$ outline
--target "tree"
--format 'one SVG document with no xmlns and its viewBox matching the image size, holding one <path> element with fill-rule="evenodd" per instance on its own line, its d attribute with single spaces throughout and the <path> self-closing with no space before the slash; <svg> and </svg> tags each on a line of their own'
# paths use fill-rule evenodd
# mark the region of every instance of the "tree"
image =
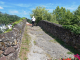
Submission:
<svg viewBox="0 0 80 60">
<path fill-rule="evenodd" d="M 37 9 L 32 10 L 32 14 L 30 14 L 31 18 L 33 17 L 31 16 L 35 16 L 37 24 L 40 20 L 41 20 L 45 19 L 42 17 L 46 15 L 43 13 L 47 12 L 46 13 L 48 12 L 44 10 L 46 9 L 43 7 L 39 7 L 41 6 L 37 7 L 35 8 Z"/>
<path fill-rule="evenodd" d="M 0 12 L 0 24 L 8 24 L 16 21 L 20 19 L 21 18 L 15 15 L 10 15 L 6 13 L 4 13 L 4 14 Z"/>
<path fill-rule="evenodd" d="M 56 15 L 56 20 L 58 21 L 62 18 L 60 18 L 62 11 L 61 13 L 60 9 L 58 5 L 54 11 L 53 9 L 53 14 Z"/>
<path fill-rule="evenodd" d="M 53 16 L 52 14 L 48 12 L 49 11 L 44 8 L 46 7 L 42 7 L 38 6 L 40 7 L 36 7 L 36 9 L 32 10 L 32 14 L 30 14 L 31 18 L 33 17 L 31 16 L 35 16 L 36 20 L 36 24 L 37 23 L 42 20 L 52 21 L 53 19 L 54 14 Z M 55 17 L 54 18 L 55 20 Z"/>
<path fill-rule="evenodd" d="M 60 23 L 58 24 L 65 25 L 70 25 L 73 18 L 73 13 L 70 12 L 70 10 L 66 10 L 65 8 L 61 7 L 60 9 L 58 5 L 55 10 L 54 9 L 53 14 L 57 15 L 56 16 L 56 20 Z"/>
<path fill-rule="evenodd" d="M 80 26 L 80 4 L 78 8 L 74 13 L 74 17 L 75 17 L 73 21 L 74 21 L 74 24 L 76 24 Z"/>
<path fill-rule="evenodd" d="M 30 19 L 27 19 L 27 22 L 32 23 Z"/>
</svg>

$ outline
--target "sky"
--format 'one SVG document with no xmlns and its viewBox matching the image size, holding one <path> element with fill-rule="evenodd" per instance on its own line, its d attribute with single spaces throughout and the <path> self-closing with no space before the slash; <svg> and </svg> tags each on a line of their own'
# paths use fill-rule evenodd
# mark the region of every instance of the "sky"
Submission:
<svg viewBox="0 0 80 60">
<path fill-rule="evenodd" d="M 76 10 L 80 4 L 80 0 L 0 0 L 0 12 L 5 13 L 12 15 L 16 15 L 20 17 L 25 17 L 31 19 L 30 17 L 30 13 L 31 14 L 33 9 L 36 9 L 37 6 L 42 6 L 46 8 L 48 10 L 50 11 L 48 12 L 53 12 L 53 10 L 55 10 L 57 6 L 62 7 L 63 7 L 70 10 L 71 12 Z"/>
</svg>

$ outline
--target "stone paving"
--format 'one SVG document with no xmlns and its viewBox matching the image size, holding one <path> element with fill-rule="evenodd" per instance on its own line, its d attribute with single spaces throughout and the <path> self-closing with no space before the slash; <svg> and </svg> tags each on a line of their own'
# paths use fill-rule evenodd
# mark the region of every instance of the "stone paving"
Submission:
<svg viewBox="0 0 80 60">
<path fill-rule="evenodd" d="M 30 49 L 30 52 L 28 54 L 28 60 L 42 60 L 55 59 L 66 58 L 70 58 L 68 57 L 74 58 L 74 54 L 67 54 L 69 51 L 70 53 L 70 51 L 61 45 L 57 42 L 56 42 L 54 38 L 53 38 L 47 34 L 38 26 L 34 26 L 34 27 L 29 26 L 27 27 L 28 31 L 29 36 L 30 34 L 31 40 L 31 44 L 29 45 L 32 45 Z"/>
</svg>

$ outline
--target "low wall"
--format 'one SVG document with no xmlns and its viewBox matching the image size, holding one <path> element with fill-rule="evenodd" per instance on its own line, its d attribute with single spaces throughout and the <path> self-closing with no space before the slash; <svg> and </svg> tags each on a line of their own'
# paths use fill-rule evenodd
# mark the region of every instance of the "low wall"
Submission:
<svg viewBox="0 0 80 60">
<path fill-rule="evenodd" d="M 66 43 L 70 45 L 79 50 L 80 50 L 80 35 L 76 35 L 68 30 L 65 29 L 60 25 L 53 23 L 43 20 L 39 22 L 38 25 L 42 27 L 42 28 L 50 33 L 56 37 L 57 37 Z"/>
<path fill-rule="evenodd" d="M 17 60 L 18 58 L 18 53 L 19 55 L 21 41 L 23 32 L 24 32 L 24 28 L 26 24 L 26 19 L 24 20 L 13 27 L 12 31 L 11 31 L 7 33 L 1 34 L 0 37 L 0 60 Z"/>
</svg>

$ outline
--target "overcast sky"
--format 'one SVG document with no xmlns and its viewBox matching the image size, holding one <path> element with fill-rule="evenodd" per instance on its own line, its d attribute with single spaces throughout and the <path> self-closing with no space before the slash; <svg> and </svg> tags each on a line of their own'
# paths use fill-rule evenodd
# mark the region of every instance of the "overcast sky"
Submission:
<svg viewBox="0 0 80 60">
<path fill-rule="evenodd" d="M 70 10 L 71 12 L 76 10 L 80 4 L 80 0 L 0 0 L 0 12 L 7 13 L 7 14 L 16 15 L 20 17 L 23 17 L 30 18 L 30 15 L 29 15 L 32 11 L 34 9 L 38 6 L 44 6 L 47 10 L 48 8 L 49 12 L 52 12 L 57 6 L 61 7 L 65 7 L 65 8 Z"/>
</svg>

